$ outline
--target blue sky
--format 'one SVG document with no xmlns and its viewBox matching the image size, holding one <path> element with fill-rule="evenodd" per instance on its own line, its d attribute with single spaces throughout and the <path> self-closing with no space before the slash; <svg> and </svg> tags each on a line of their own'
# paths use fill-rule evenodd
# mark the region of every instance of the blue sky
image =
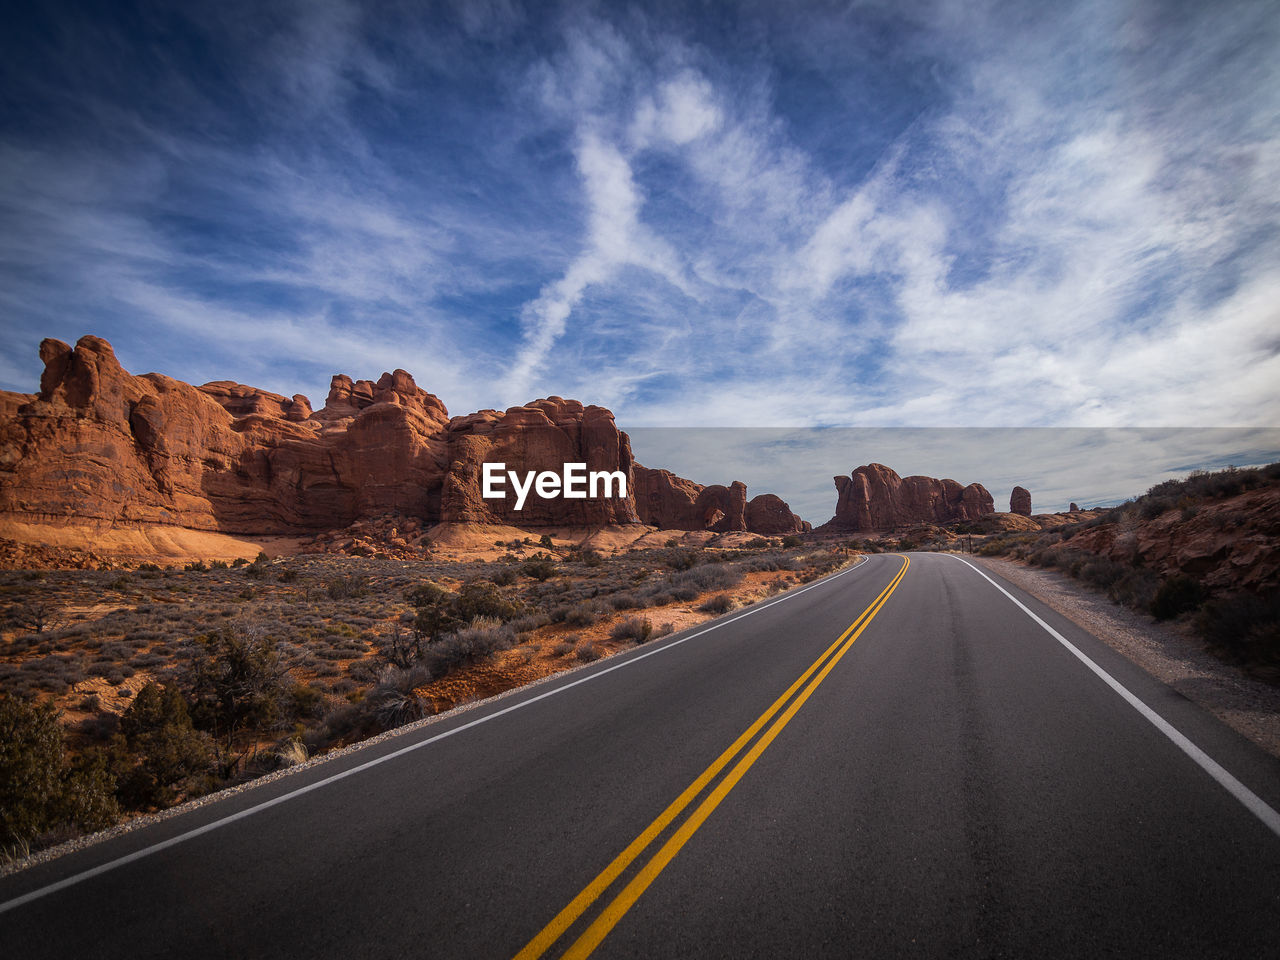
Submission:
<svg viewBox="0 0 1280 960">
<path fill-rule="evenodd" d="M 130 371 L 156 370 L 193 382 L 230 378 L 321 403 L 333 372 L 369 377 L 402 366 L 457 414 L 557 394 L 611 406 L 623 427 L 695 425 L 753 427 L 1268 427 L 1280 414 L 1280 15 L 1274 3 L 678 3 L 614 4 L 233 2 L 210 4 L 34 4 L 8 17 L 0 44 L 0 387 L 34 390 L 41 337 L 107 336 Z"/>
</svg>

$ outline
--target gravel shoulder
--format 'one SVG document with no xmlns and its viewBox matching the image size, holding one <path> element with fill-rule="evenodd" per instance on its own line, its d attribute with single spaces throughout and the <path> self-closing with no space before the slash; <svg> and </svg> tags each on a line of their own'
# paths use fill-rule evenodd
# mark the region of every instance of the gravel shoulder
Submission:
<svg viewBox="0 0 1280 960">
<path fill-rule="evenodd" d="M 1005 559 L 973 557 L 969 559 L 1009 581 L 1097 637 L 1149 673 L 1211 713 L 1274 756 L 1280 757 L 1280 689 L 1254 678 L 1241 669 L 1212 655 L 1185 625 L 1157 623 L 1148 616 L 1113 603 L 1110 599 L 1057 571 L 1045 570 Z"/>
</svg>

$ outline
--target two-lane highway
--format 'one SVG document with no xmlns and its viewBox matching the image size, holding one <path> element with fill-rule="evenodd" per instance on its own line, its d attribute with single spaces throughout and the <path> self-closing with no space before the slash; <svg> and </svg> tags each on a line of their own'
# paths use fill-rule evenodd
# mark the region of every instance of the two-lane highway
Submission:
<svg viewBox="0 0 1280 960">
<path fill-rule="evenodd" d="M 1266 957 L 1280 946 L 1280 764 L 1053 612 L 956 556 L 874 556 L 849 571 L 695 630 L 633 651 L 0 880 L 0 957 L 899 957 Z"/>
</svg>

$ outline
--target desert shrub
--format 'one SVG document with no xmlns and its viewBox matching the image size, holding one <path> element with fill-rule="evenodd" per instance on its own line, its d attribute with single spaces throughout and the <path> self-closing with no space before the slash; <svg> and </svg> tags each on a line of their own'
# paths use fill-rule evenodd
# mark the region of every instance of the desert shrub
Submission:
<svg viewBox="0 0 1280 960">
<path fill-rule="evenodd" d="M 595 602 L 582 602 L 558 605 L 549 611 L 549 620 L 554 623 L 562 623 L 579 628 L 589 626 L 598 621 L 602 612 L 599 605 Z"/>
<path fill-rule="evenodd" d="M 677 599 L 685 601 L 695 599 L 699 594 L 713 590 L 721 590 L 733 587 L 741 582 L 742 574 L 736 567 L 720 564 L 706 564 L 669 575 L 667 582 L 667 588 Z"/>
<path fill-rule="evenodd" d="M 362 702 L 363 709 L 381 729 L 389 730 L 420 719 L 431 712 L 428 703 L 413 691 L 417 683 L 425 682 L 426 677 L 409 672 L 387 676 Z"/>
<path fill-rule="evenodd" d="M 452 602 L 452 611 L 455 618 L 465 624 L 479 618 L 507 621 L 514 619 L 521 614 L 520 604 L 502 594 L 494 584 L 483 581 L 473 581 L 463 585 Z"/>
<path fill-rule="evenodd" d="M 742 568 L 747 572 L 766 572 L 784 570 L 791 570 L 795 568 L 795 558 L 776 552 L 771 552 L 746 560 Z"/>
<path fill-rule="evenodd" d="M 229 569 L 229 565 L 226 561 L 220 560 L 213 560 L 209 565 L 209 570 L 225 570 Z"/>
<path fill-rule="evenodd" d="M 521 566 L 521 572 L 526 576 L 539 582 L 544 582 L 557 575 L 559 569 L 549 558 L 538 556 L 526 560 Z"/>
<path fill-rule="evenodd" d="M 470 626 L 464 627 L 432 644 L 430 650 L 435 674 L 440 675 L 463 666 L 482 662 L 501 650 L 508 649 L 515 644 L 515 634 L 509 625 L 492 620 L 477 619 Z"/>
<path fill-rule="evenodd" d="M 528 634 L 551 622 L 549 615 L 543 612 L 525 614 L 508 622 L 512 629 L 517 635 Z"/>
<path fill-rule="evenodd" d="M 222 759 L 224 775 L 230 775 L 239 759 L 230 757 L 238 741 L 248 734 L 267 729 L 283 716 L 282 707 L 290 687 L 278 643 L 256 630 L 228 627 L 196 639 L 187 652 L 186 661 L 181 670 L 182 685 L 189 701 L 191 718 L 197 728 L 210 732 L 225 752 Z"/>
<path fill-rule="evenodd" d="M 509 586 L 513 584 L 517 581 L 517 573 L 510 567 L 504 566 L 489 574 L 488 579 L 497 586 Z"/>
<path fill-rule="evenodd" d="M 619 592 L 608 597 L 606 601 L 611 608 L 618 611 L 638 608 L 642 606 L 642 603 L 633 592 Z"/>
<path fill-rule="evenodd" d="M 566 639 L 553 645 L 551 649 L 553 654 L 557 656 L 562 656 L 575 651 L 576 644 Z"/>
<path fill-rule="evenodd" d="M 458 629 L 479 618 L 503 621 L 515 619 L 523 612 L 519 603 L 503 595 L 493 583 L 475 579 L 463 585 L 456 594 L 429 583 L 420 585 L 410 592 L 409 598 L 417 610 L 413 625 L 415 636 L 419 641 L 442 636 Z"/>
<path fill-rule="evenodd" d="M 195 730 L 184 698 L 176 686 L 163 687 L 152 681 L 145 685 L 121 718 L 119 728 L 126 747 L 136 758 L 120 778 L 120 794 L 127 804 L 137 807 L 168 805 L 175 798 L 178 787 L 207 771 L 213 758 L 213 751 L 207 735 Z"/>
<path fill-rule="evenodd" d="M 602 654 L 595 644 L 590 641 L 584 641 L 577 646 L 574 652 L 576 658 L 583 663 L 592 662 L 601 658 Z"/>
<path fill-rule="evenodd" d="M 1068 570 L 1086 582 L 1102 588 L 1109 588 L 1122 579 L 1131 568 L 1105 558 L 1086 559 L 1082 557 L 1073 557 L 1068 560 Z M 1060 557 L 1067 556 L 1059 552 Z"/>
<path fill-rule="evenodd" d="M 187 563 L 183 568 L 184 571 L 191 572 L 207 572 L 209 568 L 203 561 L 198 560 Z"/>
<path fill-rule="evenodd" d="M 725 614 L 733 609 L 735 605 L 733 598 L 724 592 L 710 597 L 696 608 L 700 611 L 718 615 Z"/>
<path fill-rule="evenodd" d="M 1174 508 L 1177 504 L 1172 497 L 1158 496 L 1148 496 L 1141 499 L 1138 503 L 1138 511 L 1141 518 L 1145 520 L 1151 520 Z"/>
<path fill-rule="evenodd" d="M 1149 610 L 1159 585 L 1158 578 L 1150 571 L 1139 568 L 1131 568 L 1109 587 L 1108 593 L 1112 600 L 1138 610 Z"/>
<path fill-rule="evenodd" d="M 432 633 L 416 629 L 406 631 L 398 620 L 385 633 L 379 640 L 376 646 L 377 655 L 391 666 L 403 669 L 407 669 L 422 659 Z M 318 650 L 320 656 L 330 659 L 341 659 L 342 649 Z M 334 652 L 338 656 L 331 656 Z"/>
<path fill-rule="evenodd" d="M 331 578 L 326 585 L 326 591 L 331 599 L 335 600 L 352 599 L 366 596 L 368 592 L 368 577 L 362 574 L 352 574 Z"/>
<path fill-rule="evenodd" d="M 407 599 L 412 606 L 419 609 L 427 607 L 435 606 L 452 598 L 451 592 L 431 582 L 427 582 L 418 585 L 408 592 Z"/>
<path fill-rule="evenodd" d="M 60 773 L 63 760 L 63 737 L 54 708 L 48 704 L 39 704 L 10 696 L 0 702 L 0 845 L 7 847 L 27 843 L 53 825 L 62 791 Z"/>
<path fill-rule="evenodd" d="M 1167 620 L 1198 607 L 1205 599 L 1204 589 L 1198 580 L 1179 574 L 1170 577 L 1161 583 L 1151 603 L 1151 611 L 1157 620 Z"/>
<path fill-rule="evenodd" d="M 801 538 L 795 535 L 786 535 L 781 540 L 781 546 L 785 549 L 793 549 L 801 546 L 802 542 Z"/>
<path fill-rule="evenodd" d="M 1230 656 L 1246 662 L 1272 664 L 1280 662 L 1280 590 L 1264 595 L 1246 594 L 1234 597 L 1211 600 L 1204 604 L 1194 619 L 1195 629 L 1207 642 Z"/>
<path fill-rule="evenodd" d="M 700 557 L 698 550 L 690 548 L 670 548 L 665 554 L 662 559 L 665 565 L 677 571 L 686 571 L 698 564 Z"/>
<path fill-rule="evenodd" d="M 295 717 L 304 719 L 314 717 L 323 705 L 324 695 L 322 690 L 310 685 L 298 683 L 293 685 L 288 692 L 288 713 Z"/>
<path fill-rule="evenodd" d="M 299 577 L 299 572 L 294 569 L 285 569 L 280 571 L 277 578 L 280 583 L 294 583 Z"/>
<path fill-rule="evenodd" d="M 9 613 L 9 622 L 20 630 L 37 635 L 53 628 L 62 617 L 62 612 L 59 605 L 47 598 L 35 597 L 13 607 Z"/>
<path fill-rule="evenodd" d="M 617 640 L 628 640 L 638 644 L 644 642 L 649 639 L 653 631 L 653 625 L 647 618 L 635 617 L 629 617 L 615 624 L 610 631 L 610 638 Z"/>
<path fill-rule="evenodd" d="M 580 563 L 588 567 L 600 567 L 605 561 L 598 552 L 592 547 L 587 546 L 585 547 L 576 547 L 570 550 L 566 557 L 568 561 Z"/>
<path fill-rule="evenodd" d="M 672 634 L 674 631 L 674 626 L 672 623 L 668 622 L 662 624 L 656 628 L 652 636 L 652 639 L 663 637 Z"/>
<path fill-rule="evenodd" d="M 60 826 L 94 830 L 108 825 L 119 816 L 113 797 L 114 781 L 107 766 L 97 752 L 87 752 L 84 759 L 69 765 L 65 761 L 63 734 L 57 719 L 57 712 L 51 705 L 32 702 L 11 694 L 0 701 L 0 846 L 7 852 L 25 852 L 31 842 L 44 833 Z"/>
</svg>

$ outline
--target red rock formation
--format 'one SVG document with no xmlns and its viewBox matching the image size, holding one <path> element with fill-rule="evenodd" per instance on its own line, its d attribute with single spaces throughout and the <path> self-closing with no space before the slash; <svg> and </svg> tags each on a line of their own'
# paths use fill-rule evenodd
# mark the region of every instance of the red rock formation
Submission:
<svg viewBox="0 0 1280 960">
<path fill-rule="evenodd" d="M 650 469 L 636 462 L 633 474 L 633 492 L 638 515 L 643 523 L 666 529 L 696 530 L 702 528 L 696 516 L 695 504 L 702 489 L 701 485 L 662 469 Z"/>
<path fill-rule="evenodd" d="M 791 512 L 787 503 L 773 494 L 762 494 L 751 499 L 746 506 L 746 526 L 749 531 L 765 535 L 789 535 L 805 532 L 808 525 Z"/>
<path fill-rule="evenodd" d="M 1020 515 L 1030 517 L 1032 512 L 1032 502 L 1030 492 L 1021 486 L 1015 486 L 1011 492 L 1009 512 Z"/>
<path fill-rule="evenodd" d="M 867 532 L 884 531 L 919 522 L 944 523 L 963 520 L 973 520 L 995 511 L 993 498 L 981 484 L 962 486 L 954 480 L 914 476 L 903 478 L 890 468 L 874 463 L 856 468 L 850 476 L 838 476 L 834 478 L 838 493 L 836 514 L 822 529 L 834 532 Z"/>
<path fill-rule="evenodd" d="M 771 494 L 762 494 L 747 502 L 745 484 L 735 481 L 729 486 L 714 485 L 705 487 L 664 470 L 650 469 L 636 463 L 634 477 L 636 508 L 641 521 L 663 529 L 710 530 L 717 532 L 745 531 L 768 535 L 783 535 L 803 532 L 812 528 L 792 512 L 786 502 Z"/>
<path fill-rule="evenodd" d="M 590 526 L 639 522 L 631 480 L 633 464 L 629 438 L 617 428 L 611 411 L 554 396 L 499 413 L 490 409 L 452 420 L 448 428 L 449 471 L 445 480 L 440 517 L 447 522 L 489 523 L 498 522 L 521 526 L 557 525 Z M 586 463 L 586 471 L 621 471 L 628 479 L 626 497 L 574 499 L 544 499 L 531 491 L 521 510 L 517 510 L 514 491 L 501 500 L 482 497 L 482 465 L 486 462 L 500 462 L 523 476 L 528 470 L 561 473 L 564 463 Z"/>
<path fill-rule="evenodd" d="M 259 534 L 341 529 L 361 519 L 396 513 L 425 522 L 506 523 L 523 526 L 590 526 L 642 522 L 680 530 L 791 532 L 802 524 L 776 496 L 757 497 L 749 510 L 743 483 L 707 487 L 633 463 L 628 435 L 618 430 L 611 411 L 554 396 L 500 413 L 490 410 L 451 419 L 439 399 L 419 388 L 403 369 L 384 374 L 377 382 L 334 376 L 325 406 L 313 412 L 306 396 L 285 397 L 229 381 L 215 381 L 198 388 L 154 373 L 136 377 L 123 370 L 106 340 L 84 336 L 74 349 L 54 339 L 42 342 L 40 354 L 46 365 L 39 395 L 0 393 L 0 512 L 29 518 L 172 524 L 197 529 Z M 500 500 L 481 497 L 482 463 L 503 461 L 511 471 L 561 471 L 566 462 L 584 462 L 588 471 L 620 471 L 627 479 L 627 496 L 608 499 L 542 499 L 532 492 L 521 511 L 514 510 L 515 496 Z"/>
</svg>

